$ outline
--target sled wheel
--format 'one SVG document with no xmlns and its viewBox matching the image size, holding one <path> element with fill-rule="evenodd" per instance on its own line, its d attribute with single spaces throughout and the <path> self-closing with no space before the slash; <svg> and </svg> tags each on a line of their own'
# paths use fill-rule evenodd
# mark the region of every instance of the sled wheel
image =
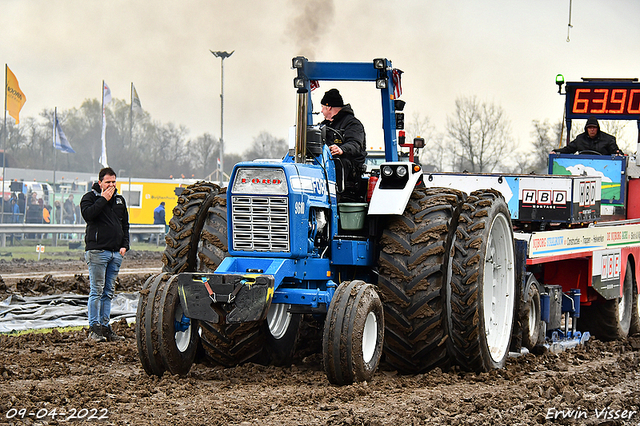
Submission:
<svg viewBox="0 0 640 426">
<path fill-rule="evenodd" d="M 159 341 L 160 353 L 164 366 L 171 374 L 186 375 L 194 362 L 199 338 L 198 331 L 198 321 L 184 317 L 184 311 L 180 303 L 180 298 L 178 292 L 177 275 L 173 275 L 164 286 L 160 303 L 159 324 Z"/>
<path fill-rule="evenodd" d="M 473 191 L 462 206 L 456 231 L 454 254 L 452 266 L 450 311 L 449 315 L 450 349 L 458 364 L 467 370 L 486 371 L 504 366 L 508 355 L 514 318 L 514 308 L 516 295 L 514 242 L 509 210 L 500 193 L 493 190 Z"/>
<path fill-rule="evenodd" d="M 620 297 L 600 302 L 594 302 L 589 306 L 582 307 L 580 318 L 578 325 L 581 330 L 588 331 L 597 338 L 604 341 L 623 339 L 628 336 L 632 320 L 633 313 L 633 309 L 637 309 L 637 305 L 633 304 L 634 299 L 633 276 L 631 262 L 627 260 L 627 265 L 623 282 L 623 287 L 622 296 Z"/>
<path fill-rule="evenodd" d="M 527 284 L 529 286 L 527 294 L 525 296 L 524 305 L 522 315 L 523 320 L 522 345 L 524 347 L 531 351 L 538 343 L 541 325 L 541 307 L 539 290 L 537 281 L 533 275 L 531 275 Z"/>
<path fill-rule="evenodd" d="M 385 340 L 384 344 L 385 362 L 404 374 L 419 374 L 435 367 L 448 368 L 449 362 L 446 345 L 447 331 L 446 313 L 450 247 L 457 216 L 457 208 L 466 196 L 462 192 L 445 188 L 415 188 L 402 216 L 393 217 L 386 225 L 380 240 L 379 271 L 378 287 L 384 304 L 385 318 Z"/>
<path fill-rule="evenodd" d="M 330 304 L 325 322 L 323 334 L 323 359 L 325 371 L 330 382 L 337 385 L 346 385 L 358 382 L 371 380 L 379 364 L 382 353 L 384 330 L 384 316 L 382 304 L 373 285 L 357 280 L 340 284 Z"/>
<path fill-rule="evenodd" d="M 290 304 L 271 304 L 267 314 L 265 325 L 266 329 L 265 331 L 266 339 L 265 349 L 267 357 L 267 362 L 277 366 L 286 366 L 291 365 L 295 353 L 298 340 L 300 327 L 302 320 L 302 314 L 292 314 L 289 312 Z"/>
<path fill-rule="evenodd" d="M 140 293 L 136 317 L 136 338 L 139 358 L 145 371 L 149 375 L 153 375 L 162 376 L 165 370 L 159 351 L 157 323 L 158 310 L 156 306 L 159 298 L 158 288 L 163 286 L 166 279 L 165 273 L 149 277 Z"/>
</svg>

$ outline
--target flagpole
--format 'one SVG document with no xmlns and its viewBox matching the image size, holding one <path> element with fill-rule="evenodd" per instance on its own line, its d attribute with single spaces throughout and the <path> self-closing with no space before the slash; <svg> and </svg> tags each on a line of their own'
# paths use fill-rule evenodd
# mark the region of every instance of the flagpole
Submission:
<svg viewBox="0 0 640 426">
<path fill-rule="evenodd" d="M 54 110 L 53 133 L 52 138 L 53 138 L 54 156 L 53 184 L 52 186 L 53 192 L 53 202 L 52 207 L 54 220 L 56 217 L 55 211 L 56 191 L 56 186 L 55 188 L 56 181 L 57 159 L 57 153 L 58 149 L 56 147 L 57 122 L 57 107 L 55 107 Z"/>
<path fill-rule="evenodd" d="M 101 91 L 102 95 L 101 112 L 101 128 L 100 132 L 101 136 L 100 143 L 100 148 L 99 152 L 101 153 L 98 161 L 102 160 L 102 147 L 104 142 L 101 138 L 106 138 L 105 130 L 104 132 L 104 127 L 105 123 L 104 122 L 105 118 L 104 107 L 104 80 L 102 80 L 102 84 Z"/>
<path fill-rule="evenodd" d="M 2 197 L 1 205 L 2 213 L 0 216 L 3 220 L 1 221 L 4 222 L 4 196 L 5 178 L 5 174 L 6 160 L 5 162 L 6 154 L 6 145 L 7 133 L 6 129 L 7 123 L 6 124 L 7 106 L 7 97 L 8 75 L 8 66 L 5 62 L 5 70 L 4 109 L 4 117 L 2 134 L 3 138 L 2 143 L 2 158 L 3 156 L 2 165 Z"/>
<path fill-rule="evenodd" d="M 129 134 L 130 138 L 130 143 L 129 147 L 131 153 L 133 148 L 132 143 L 132 138 L 133 116 L 133 91 L 134 89 L 133 82 L 131 82 L 131 89 L 130 98 L 131 96 L 130 105 L 130 130 Z M 130 201 L 131 189 L 131 180 L 132 168 L 130 163 L 129 170 L 129 183 L 127 197 L 127 207 L 129 218 L 130 216 L 130 211 L 131 205 Z"/>
</svg>

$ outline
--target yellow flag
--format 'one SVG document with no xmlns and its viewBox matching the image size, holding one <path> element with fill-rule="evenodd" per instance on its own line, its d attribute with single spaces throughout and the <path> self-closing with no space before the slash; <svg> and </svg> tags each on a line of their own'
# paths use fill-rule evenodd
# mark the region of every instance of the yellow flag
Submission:
<svg viewBox="0 0 640 426">
<path fill-rule="evenodd" d="M 15 119 L 16 123 L 19 123 L 19 113 L 26 101 L 26 97 L 19 87 L 18 80 L 10 69 L 6 65 L 6 108 L 10 115 Z"/>
</svg>

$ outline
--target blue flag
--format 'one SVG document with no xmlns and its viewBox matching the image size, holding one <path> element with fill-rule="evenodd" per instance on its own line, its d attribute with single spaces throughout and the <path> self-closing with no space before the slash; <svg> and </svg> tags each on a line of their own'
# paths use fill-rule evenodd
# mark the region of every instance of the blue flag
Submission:
<svg viewBox="0 0 640 426">
<path fill-rule="evenodd" d="M 66 153 L 75 153 L 75 152 L 69 143 L 63 131 L 60 126 L 57 116 L 55 118 L 53 144 L 55 148 L 60 150 Z"/>
</svg>

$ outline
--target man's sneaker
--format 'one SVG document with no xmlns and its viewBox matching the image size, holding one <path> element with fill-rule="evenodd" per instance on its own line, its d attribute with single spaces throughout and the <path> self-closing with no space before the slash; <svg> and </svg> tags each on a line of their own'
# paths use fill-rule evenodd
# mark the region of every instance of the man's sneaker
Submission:
<svg viewBox="0 0 640 426">
<path fill-rule="evenodd" d="M 125 340 L 124 336 L 120 336 L 115 333 L 112 329 L 110 325 L 104 326 L 103 324 L 102 329 L 102 334 L 106 339 L 107 341 L 112 342 L 117 341 L 121 341 Z"/>
<path fill-rule="evenodd" d="M 97 342 L 103 342 L 107 341 L 107 338 L 103 335 L 103 331 L 101 326 L 99 325 L 92 325 L 91 327 L 90 325 L 90 330 L 88 335 L 88 339 Z"/>
</svg>

